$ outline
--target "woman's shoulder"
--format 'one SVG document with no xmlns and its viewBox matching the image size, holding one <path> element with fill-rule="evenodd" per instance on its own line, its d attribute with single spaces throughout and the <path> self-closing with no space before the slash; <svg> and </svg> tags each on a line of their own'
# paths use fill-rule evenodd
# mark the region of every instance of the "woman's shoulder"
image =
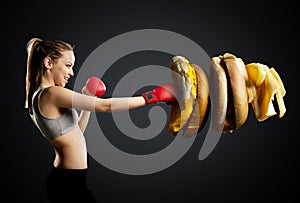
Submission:
<svg viewBox="0 0 300 203">
<path fill-rule="evenodd" d="M 63 94 L 69 93 L 73 92 L 73 91 L 64 87 L 58 86 L 48 86 L 50 87 L 45 87 L 43 90 L 43 94 L 50 96 L 53 96 Z"/>
<path fill-rule="evenodd" d="M 44 88 L 42 93 L 41 96 L 42 99 L 45 99 L 49 101 L 55 101 L 59 100 L 64 99 L 69 95 L 72 95 L 73 91 L 64 87 L 58 86 L 49 86 L 51 87 L 46 87 Z"/>
</svg>

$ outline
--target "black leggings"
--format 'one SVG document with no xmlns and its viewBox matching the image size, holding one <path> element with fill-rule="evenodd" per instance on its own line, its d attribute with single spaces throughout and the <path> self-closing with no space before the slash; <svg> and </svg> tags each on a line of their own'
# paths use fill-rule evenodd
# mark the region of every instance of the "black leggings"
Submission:
<svg viewBox="0 0 300 203">
<path fill-rule="evenodd" d="M 52 203 L 58 203 L 77 202 L 92 203 L 96 203 L 96 201 L 91 193 L 88 188 L 86 182 L 87 173 L 87 169 L 61 169 L 53 167 L 50 171 L 47 177 L 46 182 L 47 195 Z"/>
</svg>

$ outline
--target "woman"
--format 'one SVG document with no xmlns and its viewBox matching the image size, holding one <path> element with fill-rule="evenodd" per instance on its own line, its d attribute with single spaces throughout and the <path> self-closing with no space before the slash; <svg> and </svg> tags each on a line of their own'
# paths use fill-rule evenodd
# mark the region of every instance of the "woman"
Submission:
<svg viewBox="0 0 300 203">
<path fill-rule="evenodd" d="M 174 95 L 174 89 L 168 85 L 161 86 L 151 91 L 144 93 L 140 96 L 121 98 L 111 98 L 103 99 L 96 97 L 84 86 L 81 93 L 65 88 L 66 83 L 74 75 L 73 68 L 75 61 L 73 46 L 61 40 L 45 41 L 39 38 L 33 38 L 28 41 L 27 48 L 28 55 L 27 62 L 26 89 L 26 97 L 25 108 L 28 108 L 29 113 L 34 123 L 39 129 L 44 137 L 48 139 L 55 152 L 55 160 L 46 181 L 47 194 L 52 202 L 69 202 L 81 200 L 85 202 L 96 202 L 86 185 L 86 177 L 88 168 L 86 143 L 83 134 L 87 125 L 91 111 L 100 112 L 105 112 L 122 111 L 144 106 L 147 104 L 159 102 L 165 102 L 169 104 L 176 102 Z M 77 110 L 80 110 L 80 115 L 77 114 Z"/>
</svg>

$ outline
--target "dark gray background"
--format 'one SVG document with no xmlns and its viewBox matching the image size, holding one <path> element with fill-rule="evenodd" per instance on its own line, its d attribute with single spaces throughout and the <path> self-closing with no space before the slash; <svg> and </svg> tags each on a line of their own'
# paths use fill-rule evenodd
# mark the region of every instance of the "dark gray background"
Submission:
<svg viewBox="0 0 300 203">
<path fill-rule="evenodd" d="M 185 156 L 169 168 L 158 173 L 142 176 L 133 176 L 116 173 L 100 165 L 90 157 L 89 162 L 90 169 L 88 177 L 89 187 L 99 202 L 239 202 L 280 201 L 289 200 L 293 197 L 298 198 L 296 191 L 299 191 L 298 145 L 299 141 L 299 110 L 297 105 L 299 56 L 298 10 L 295 5 L 286 2 L 264 1 L 235 2 L 223 1 L 216 2 L 208 1 L 111 1 L 107 2 L 37 1 L 11 2 L 1 8 L 1 52 L 2 120 L 1 124 L 3 131 L 0 145 L 1 159 L 1 179 L 2 188 L 0 198 L 9 202 L 48 202 L 44 186 L 44 178 L 52 163 L 54 153 L 51 147 L 33 125 L 26 111 L 23 107 L 25 95 L 26 52 L 25 47 L 28 40 L 35 36 L 50 40 L 55 39 L 62 39 L 75 45 L 76 59 L 75 73 L 79 70 L 81 65 L 91 52 L 104 42 L 115 36 L 130 31 L 149 28 L 169 30 L 185 36 L 196 42 L 211 56 L 230 52 L 242 57 L 245 63 L 260 62 L 275 67 L 281 76 L 287 91 L 285 98 L 287 113 L 283 118 L 273 117 L 259 124 L 250 110 L 248 120 L 244 126 L 232 134 L 224 134 L 213 152 L 203 162 L 197 159 L 205 134 L 200 135 Z M 108 92 L 104 95 L 109 97 L 115 84 L 122 73 L 135 67 L 152 63 L 167 66 L 169 56 L 161 53 L 145 53 L 132 54 L 120 60 L 106 77 Z M 149 153 L 163 148 L 172 139 L 168 137 L 149 143 L 140 143 L 145 151 L 139 152 L 139 143 L 132 143 L 124 138 L 116 128 L 106 132 L 119 138 L 111 140 L 118 147 L 132 153 Z M 143 126 L 147 125 L 147 118 L 144 123 L 137 119 L 137 125 Z M 76 75 L 67 86 L 72 89 Z M 103 120 L 110 119 L 109 115 L 103 115 Z M 121 72 L 117 71 L 117 67 L 125 68 Z M 146 112 L 135 112 L 142 115 Z"/>
</svg>

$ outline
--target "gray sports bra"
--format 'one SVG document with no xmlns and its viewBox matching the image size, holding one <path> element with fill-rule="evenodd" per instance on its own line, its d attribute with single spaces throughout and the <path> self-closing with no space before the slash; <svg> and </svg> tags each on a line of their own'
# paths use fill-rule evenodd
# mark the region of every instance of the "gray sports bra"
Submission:
<svg viewBox="0 0 300 203">
<path fill-rule="evenodd" d="M 44 88 L 38 91 L 33 100 L 33 103 L 32 114 L 30 114 L 32 119 L 43 135 L 45 137 L 50 140 L 60 136 L 74 129 L 75 129 L 78 124 L 78 114 L 76 110 L 74 109 L 68 108 L 63 115 L 60 116 L 56 118 L 48 118 L 41 113 L 39 106 L 40 95 L 41 95 L 44 89 Z"/>
</svg>

